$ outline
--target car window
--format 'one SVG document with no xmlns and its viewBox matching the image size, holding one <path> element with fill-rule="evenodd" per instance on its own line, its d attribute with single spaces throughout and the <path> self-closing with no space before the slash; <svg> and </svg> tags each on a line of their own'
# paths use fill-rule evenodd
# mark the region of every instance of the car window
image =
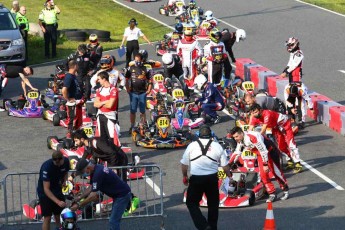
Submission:
<svg viewBox="0 0 345 230">
<path fill-rule="evenodd" d="M 6 12 L 1 12 L 0 15 L 0 30 L 12 30 L 17 29 L 17 27 L 16 23 L 13 18 L 11 14 L 12 13 Z"/>
</svg>

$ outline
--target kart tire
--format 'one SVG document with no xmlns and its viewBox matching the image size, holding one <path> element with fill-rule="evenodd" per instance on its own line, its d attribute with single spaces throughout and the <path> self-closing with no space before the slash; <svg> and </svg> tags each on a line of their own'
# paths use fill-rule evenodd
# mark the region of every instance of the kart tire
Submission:
<svg viewBox="0 0 345 230">
<path fill-rule="evenodd" d="M 71 149 L 74 145 L 73 140 L 68 138 L 67 138 L 63 140 L 63 147 L 67 149 Z"/>
<path fill-rule="evenodd" d="M 48 149 L 52 149 L 51 144 L 50 143 L 51 139 L 55 139 L 58 140 L 58 137 L 56 136 L 48 136 L 47 139 L 47 145 Z"/>
<path fill-rule="evenodd" d="M 76 31 L 67 31 L 65 32 L 65 36 L 70 40 L 71 37 L 84 37 L 86 40 L 86 32 L 78 30 L 74 30 Z"/>
<path fill-rule="evenodd" d="M 103 42 L 110 42 L 111 40 L 110 36 L 109 38 L 102 37 L 98 37 L 98 41 Z"/>
<path fill-rule="evenodd" d="M 60 152 L 61 149 L 63 149 L 63 144 L 59 143 L 56 148 L 56 151 Z"/>
<path fill-rule="evenodd" d="M 251 190 L 247 190 L 244 195 L 249 197 L 249 204 L 250 206 L 254 205 L 255 201 L 255 193 Z"/>
<path fill-rule="evenodd" d="M 96 29 L 92 30 L 88 30 L 88 34 L 90 35 L 91 34 L 96 34 L 98 37 L 98 41 L 101 38 L 105 39 L 106 38 L 110 38 L 111 33 L 109 32 L 111 31 L 99 30 Z"/>
<path fill-rule="evenodd" d="M 79 41 L 84 42 L 86 40 L 86 36 L 84 37 L 68 37 L 68 40 L 73 41 Z"/>
<path fill-rule="evenodd" d="M 30 200 L 29 206 L 34 209 L 35 209 L 36 206 L 39 205 L 39 199 L 35 199 L 31 201 Z"/>
<path fill-rule="evenodd" d="M 3 107 L 5 110 L 9 110 L 8 109 L 5 104 L 6 104 L 7 100 L 10 104 L 13 102 L 12 99 L 3 99 Z"/>
<path fill-rule="evenodd" d="M 52 121 L 54 126 L 59 126 L 60 124 L 60 118 L 58 114 L 57 113 L 53 115 L 53 121 Z"/>
<path fill-rule="evenodd" d="M 60 111 L 57 111 L 57 113 L 59 117 L 60 120 L 63 120 L 67 118 L 67 112 L 62 110 L 58 110 Z"/>
</svg>

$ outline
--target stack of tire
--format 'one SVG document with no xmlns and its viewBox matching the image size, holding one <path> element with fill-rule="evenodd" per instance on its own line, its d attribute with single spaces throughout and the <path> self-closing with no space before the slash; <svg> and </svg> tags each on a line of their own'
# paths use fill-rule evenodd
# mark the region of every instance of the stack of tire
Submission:
<svg viewBox="0 0 345 230">
<path fill-rule="evenodd" d="M 68 40 L 75 41 L 84 41 L 88 40 L 89 35 L 92 34 L 97 34 L 98 38 L 98 41 L 103 42 L 107 42 L 111 41 L 110 34 L 110 32 L 108 31 L 92 29 L 62 29 L 64 30 L 60 30 L 60 36 L 65 36 Z"/>
</svg>

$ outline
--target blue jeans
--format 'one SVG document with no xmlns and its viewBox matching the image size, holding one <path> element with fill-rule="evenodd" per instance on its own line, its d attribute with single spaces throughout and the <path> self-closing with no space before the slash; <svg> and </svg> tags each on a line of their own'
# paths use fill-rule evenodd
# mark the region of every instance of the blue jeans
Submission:
<svg viewBox="0 0 345 230">
<path fill-rule="evenodd" d="M 122 197 L 117 198 L 113 198 L 114 200 L 112 206 L 112 210 L 109 221 L 110 229 L 111 230 L 120 230 L 120 224 L 122 216 L 130 201 L 132 197 L 131 192 L 126 195 Z"/>
<path fill-rule="evenodd" d="M 211 116 L 209 117 L 213 118 L 217 117 L 217 112 L 215 111 L 220 111 L 224 109 L 224 104 L 220 103 L 216 102 L 218 103 L 212 103 L 202 104 L 202 106 L 201 107 L 205 114 Z"/>
<path fill-rule="evenodd" d="M 139 94 L 131 92 L 129 95 L 130 95 L 130 111 L 131 113 L 135 113 L 137 112 L 138 104 L 139 106 L 139 110 L 141 114 L 145 113 L 146 105 L 146 92 Z"/>
</svg>

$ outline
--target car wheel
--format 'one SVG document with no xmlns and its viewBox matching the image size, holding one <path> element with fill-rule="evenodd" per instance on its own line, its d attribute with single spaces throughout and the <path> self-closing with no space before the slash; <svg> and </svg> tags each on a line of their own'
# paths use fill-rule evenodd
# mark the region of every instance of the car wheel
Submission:
<svg viewBox="0 0 345 230">
<path fill-rule="evenodd" d="M 250 206 L 254 205 L 255 201 L 255 193 L 251 190 L 247 190 L 244 195 L 249 197 L 249 204 Z"/>
<path fill-rule="evenodd" d="M 53 115 L 53 125 L 55 126 L 59 126 L 60 124 L 60 118 L 58 114 L 57 113 Z"/>
<path fill-rule="evenodd" d="M 58 140 L 58 137 L 56 136 L 48 136 L 47 139 L 47 145 L 48 149 L 52 149 L 51 144 L 51 140 L 54 139 Z"/>
</svg>

